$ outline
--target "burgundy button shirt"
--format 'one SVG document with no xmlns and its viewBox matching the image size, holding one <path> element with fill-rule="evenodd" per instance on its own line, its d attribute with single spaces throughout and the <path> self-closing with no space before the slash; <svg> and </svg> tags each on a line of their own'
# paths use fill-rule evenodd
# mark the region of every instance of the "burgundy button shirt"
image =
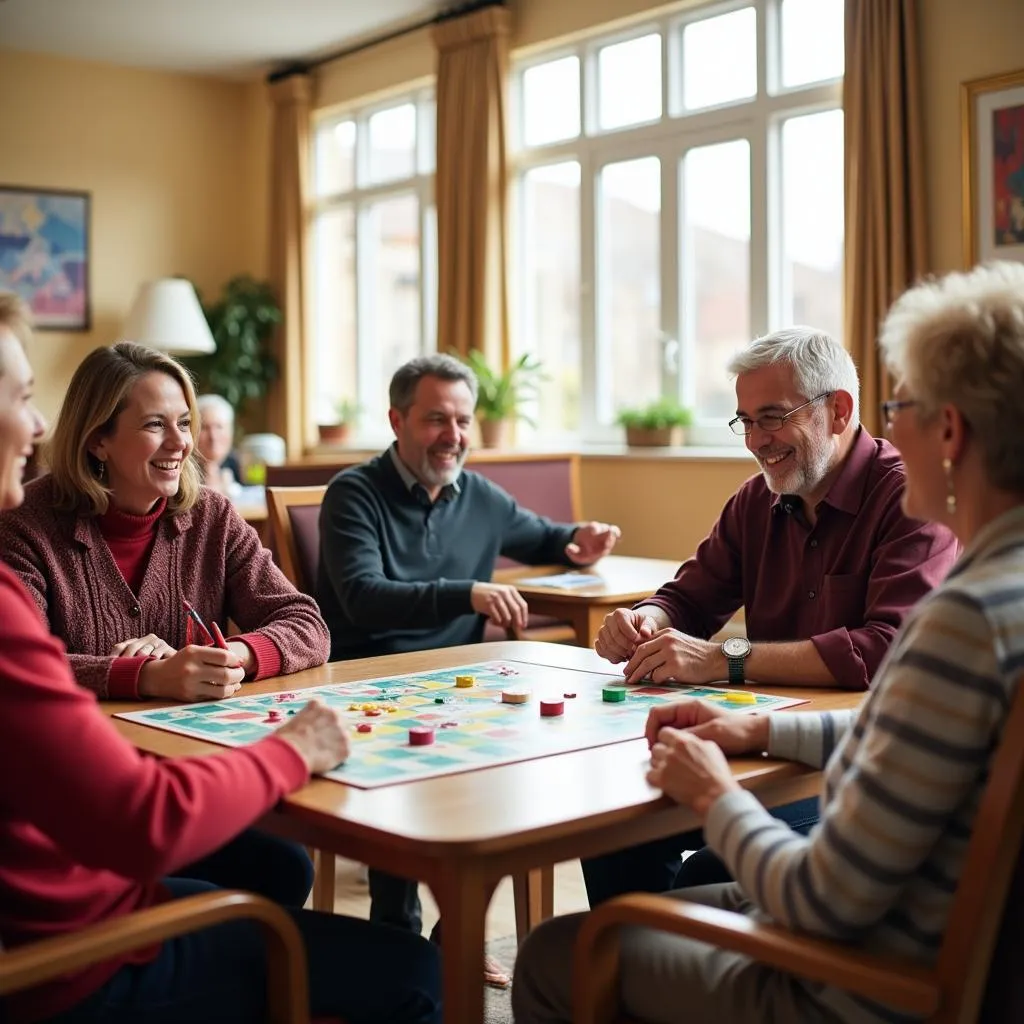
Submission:
<svg viewBox="0 0 1024 1024">
<path fill-rule="evenodd" d="M 899 507 L 906 474 L 896 448 L 861 428 L 837 479 L 816 509 L 817 521 L 812 528 L 803 517 L 800 498 L 772 494 L 761 475 L 746 481 L 725 506 L 714 528 L 675 577 L 642 604 L 659 606 L 667 613 L 674 628 L 703 639 L 713 636 L 741 606 L 745 608 L 746 632 L 752 643 L 811 640 L 841 688 L 866 690 L 907 611 L 945 577 L 960 552 L 954 536 L 947 528 L 907 518 Z"/>
</svg>

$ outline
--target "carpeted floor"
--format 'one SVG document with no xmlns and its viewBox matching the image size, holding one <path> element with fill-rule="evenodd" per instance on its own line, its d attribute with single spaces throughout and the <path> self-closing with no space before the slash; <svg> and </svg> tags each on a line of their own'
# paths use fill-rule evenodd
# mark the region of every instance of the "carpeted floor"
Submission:
<svg viewBox="0 0 1024 1024">
<path fill-rule="evenodd" d="M 511 1004 L 511 988 L 502 990 L 486 986 L 485 991 L 485 1011 L 484 1024 L 512 1024 L 513 1020 Z M 515 935 L 488 941 L 487 952 L 501 962 L 511 972 L 514 965 L 517 947 Z"/>
</svg>

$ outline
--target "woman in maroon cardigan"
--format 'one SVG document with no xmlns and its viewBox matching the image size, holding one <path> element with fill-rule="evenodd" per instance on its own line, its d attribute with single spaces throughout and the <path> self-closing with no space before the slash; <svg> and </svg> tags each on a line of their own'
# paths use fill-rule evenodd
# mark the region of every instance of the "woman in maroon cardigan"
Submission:
<svg viewBox="0 0 1024 1024">
<path fill-rule="evenodd" d="M 159 760 L 141 756 L 97 709 L 94 696 L 74 682 L 59 642 L 46 632 L 31 595 L 7 565 L 0 563 L 0 696 L 3 702 L 4 738 L 0 746 L 0 945 L 10 947 L 78 929 L 213 886 L 189 876 L 182 866 L 210 854 L 307 781 L 310 773 L 326 770 L 348 756 L 347 737 L 336 713 L 314 702 L 260 743 L 208 757 Z M 182 1020 L 223 1024 L 265 1020 L 264 951 L 256 926 L 241 922 L 219 926 L 143 950 L 0 1000 L 0 1019 L 11 1024 L 44 1020 L 62 1024 L 176 1024 Z M 437 952 L 421 938 L 344 917 L 294 910 L 294 916 L 306 943 L 313 1013 L 358 1022 L 436 1023 L 440 1018 Z M 0 509 L 10 509 L 22 502 L 25 464 L 44 426 L 31 401 L 31 372 L 19 339 L 28 334 L 24 307 L 9 294 L 0 292 Z"/>
</svg>

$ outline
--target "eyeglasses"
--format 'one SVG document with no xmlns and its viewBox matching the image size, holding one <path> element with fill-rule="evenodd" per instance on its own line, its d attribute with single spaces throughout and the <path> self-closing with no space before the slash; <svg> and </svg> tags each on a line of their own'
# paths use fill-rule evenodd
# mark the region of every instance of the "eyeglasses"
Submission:
<svg viewBox="0 0 1024 1024">
<path fill-rule="evenodd" d="M 834 394 L 833 390 L 818 395 L 784 414 L 767 414 L 754 419 L 741 416 L 736 417 L 728 423 L 730 430 L 737 435 L 746 436 L 751 433 L 755 425 L 761 430 L 769 432 L 775 432 L 781 429 L 788 418 L 803 409 L 817 402 Z"/>
<path fill-rule="evenodd" d="M 888 400 L 880 403 L 884 424 L 887 430 L 893 426 L 897 412 L 902 409 L 912 407 L 919 403 L 915 400 L 906 399 L 904 400 Z"/>
</svg>

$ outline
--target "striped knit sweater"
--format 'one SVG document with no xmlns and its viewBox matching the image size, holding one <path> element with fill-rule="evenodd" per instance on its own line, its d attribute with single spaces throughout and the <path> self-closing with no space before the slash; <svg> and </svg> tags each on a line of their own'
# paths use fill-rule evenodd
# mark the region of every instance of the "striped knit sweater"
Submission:
<svg viewBox="0 0 1024 1024">
<path fill-rule="evenodd" d="M 807 838 L 775 820 L 748 792 L 728 793 L 713 804 L 704 832 L 758 910 L 787 927 L 858 945 L 870 952 L 899 954 L 930 965 L 936 959 L 987 775 L 1024 662 L 1024 508 L 1018 508 L 987 524 L 942 584 L 911 611 L 858 712 L 772 715 L 769 754 L 825 768 L 821 822 Z M 848 1023 L 913 1020 L 886 1007 L 827 988 L 810 986 L 815 998 Z"/>
</svg>

